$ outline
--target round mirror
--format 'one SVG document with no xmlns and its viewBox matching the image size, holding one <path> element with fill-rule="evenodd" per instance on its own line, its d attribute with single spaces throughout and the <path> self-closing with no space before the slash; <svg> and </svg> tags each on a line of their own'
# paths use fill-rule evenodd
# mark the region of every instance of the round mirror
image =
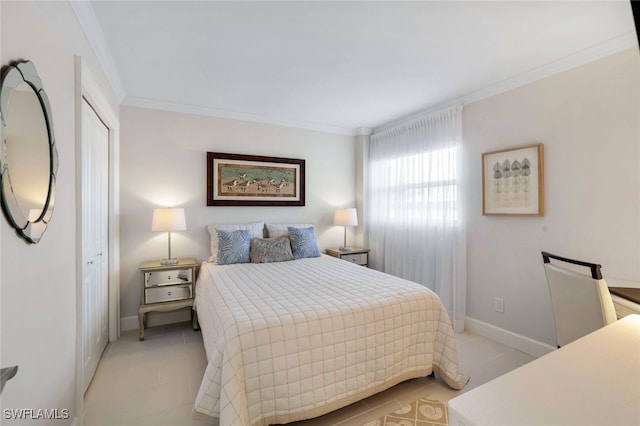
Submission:
<svg viewBox="0 0 640 426">
<path fill-rule="evenodd" d="M 27 61 L 12 64 L 3 69 L 0 90 L 0 109 L 2 144 L 2 151 L 0 157 L 0 185 L 2 206 L 8 220 L 21 236 L 31 243 L 37 243 L 42 236 L 52 216 L 55 196 L 55 176 L 58 164 L 57 153 L 53 132 L 53 126 L 49 102 L 33 63 Z"/>
</svg>

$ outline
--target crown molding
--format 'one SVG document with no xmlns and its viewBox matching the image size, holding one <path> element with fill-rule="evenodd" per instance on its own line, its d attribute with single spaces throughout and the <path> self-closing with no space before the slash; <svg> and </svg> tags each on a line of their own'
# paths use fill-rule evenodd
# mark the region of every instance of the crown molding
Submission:
<svg viewBox="0 0 640 426">
<path fill-rule="evenodd" d="M 638 47 L 637 36 L 633 30 L 620 36 L 556 61 L 536 68 L 511 78 L 418 111 L 414 113 L 372 128 L 363 127 L 349 128 L 313 122 L 265 116 L 257 114 L 221 109 L 178 104 L 148 99 L 127 96 L 107 43 L 90 1 L 68 1 L 74 12 L 89 43 L 98 60 L 115 96 L 120 104 L 138 107 L 209 116 L 296 128 L 329 133 L 353 136 L 370 135 L 406 123 L 429 113 L 454 105 L 467 105 L 505 92 L 605 57 L 629 48 Z"/>
<path fill-rule="evenodd" d="M 373 131 L 372 128 L 364 127 L 360 127 L 355 129 L 355 135 L 358 136 L 368 136 L 372 135 Z"/>
<path fill-rule="evenodd" d="M 193 114 L 228 119 L 280 126 L 320 132 L 352 136 L 356 135 L 356 129 L 299 120 L 287 119 L 265 116 L 257 114 L 227 110 L 225 109 L 180 104 L 156 100 L 128 96 L 123 100 L 122 105 L 167 111 L 189 114 Z"/>
<path fill-rule="evenodd" d="M 105 75 L 118 102 L 121 103 L 125 97 L 126 93 L 107 43 L 102 32 L 100 25 L 90 1 L 76 1 L 68 0 L 69 4 L 75 15 Z"/>
<path fill-rule="evenodd" d="M 513 89 L 589 63 L 605 57 L 633 47 L 638 47 L 636 36 L 633 31 L 618 37 L 566 57 L 559 60 L 539 67 L 507 80 L 500 82 L 477 91 L 463 96 L 453 101 L 455 103 L 470 104 Z"/>
<path fill-rule="evenodd" d="M 409 122 L 428 114 L 455 105 L 468 105 L 517 88 L 551 76 L 603 58 L 633 47 L 638 48 L 636 33 L 632 31 L 615 38 L 548 64 L 538 67 L 514 77 L 452 99 L 378 126 L 373 129 L 374 134 Z"/>
</svg>

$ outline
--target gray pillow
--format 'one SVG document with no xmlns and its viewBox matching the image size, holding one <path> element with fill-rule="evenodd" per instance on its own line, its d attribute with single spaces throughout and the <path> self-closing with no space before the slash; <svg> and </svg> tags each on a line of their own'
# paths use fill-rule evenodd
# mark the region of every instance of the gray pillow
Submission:
<svg viewBox="0 0 640 426">
<path fill-rule="evenodd" d="M 268 263 L 294 260 L 291 248 L 290 240 L 288 236 L 280 236 L 282 237 L 264 239 L 256 238 L 251 238 L 250 251 L 250 259 L 252 263 Z"/>
</svg>

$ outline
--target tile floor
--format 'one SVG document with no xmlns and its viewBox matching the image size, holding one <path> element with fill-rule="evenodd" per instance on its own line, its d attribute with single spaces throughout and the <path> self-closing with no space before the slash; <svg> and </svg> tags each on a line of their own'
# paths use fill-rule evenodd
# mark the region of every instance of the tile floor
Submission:
<svg viewBox="0 0 640 426">
<path fill-rule="evenodd" d="M 208 423 L 191 419 L 192 408 L 206 364 L 204 349 L 200 332 L 194 332 L 188 322 L 166 326 L 149 328 L 145 332 L 145 341 L 139 342 L 137 330 L 125 332 L 117 342 L 108 345 L 92 382 L 85 396 L 84 426 L 158 426 L 162 425 L 181 426 L 204 425 Z M 297 426 L 358 426 L 404 406 L 421 397 L 428 397 L 445 402 L 463 392 L 475 387 L 531 361 L 533 357 L 469 332 L 457 334 L 461 372 L 472 377 L 463 391 L 453 391 L 437 379 L 431 377 L 411 380 L 400 384 L 388 390 L 316 419 L 293 423 Z"/>
</svg>

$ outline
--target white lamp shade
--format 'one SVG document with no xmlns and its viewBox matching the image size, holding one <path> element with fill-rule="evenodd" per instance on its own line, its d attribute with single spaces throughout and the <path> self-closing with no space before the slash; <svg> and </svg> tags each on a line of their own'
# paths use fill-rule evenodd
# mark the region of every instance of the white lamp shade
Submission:
<svg viewBox="0 0 640 426">
<path fill-rule="evenodd" d="M 339 209 L 335 211 L 334 220 L 334 225 L 345 226 L 358 226 L 357 216 L 357 212 L 356 208 L 345 208 L 343 209 Z"/>
<path fill-rule="evenodd" d="M 158 208 L 153 210 L 152 231 L 179 231 L 186 230 L 186 222 L 183 208 Z"/>
</svg>

